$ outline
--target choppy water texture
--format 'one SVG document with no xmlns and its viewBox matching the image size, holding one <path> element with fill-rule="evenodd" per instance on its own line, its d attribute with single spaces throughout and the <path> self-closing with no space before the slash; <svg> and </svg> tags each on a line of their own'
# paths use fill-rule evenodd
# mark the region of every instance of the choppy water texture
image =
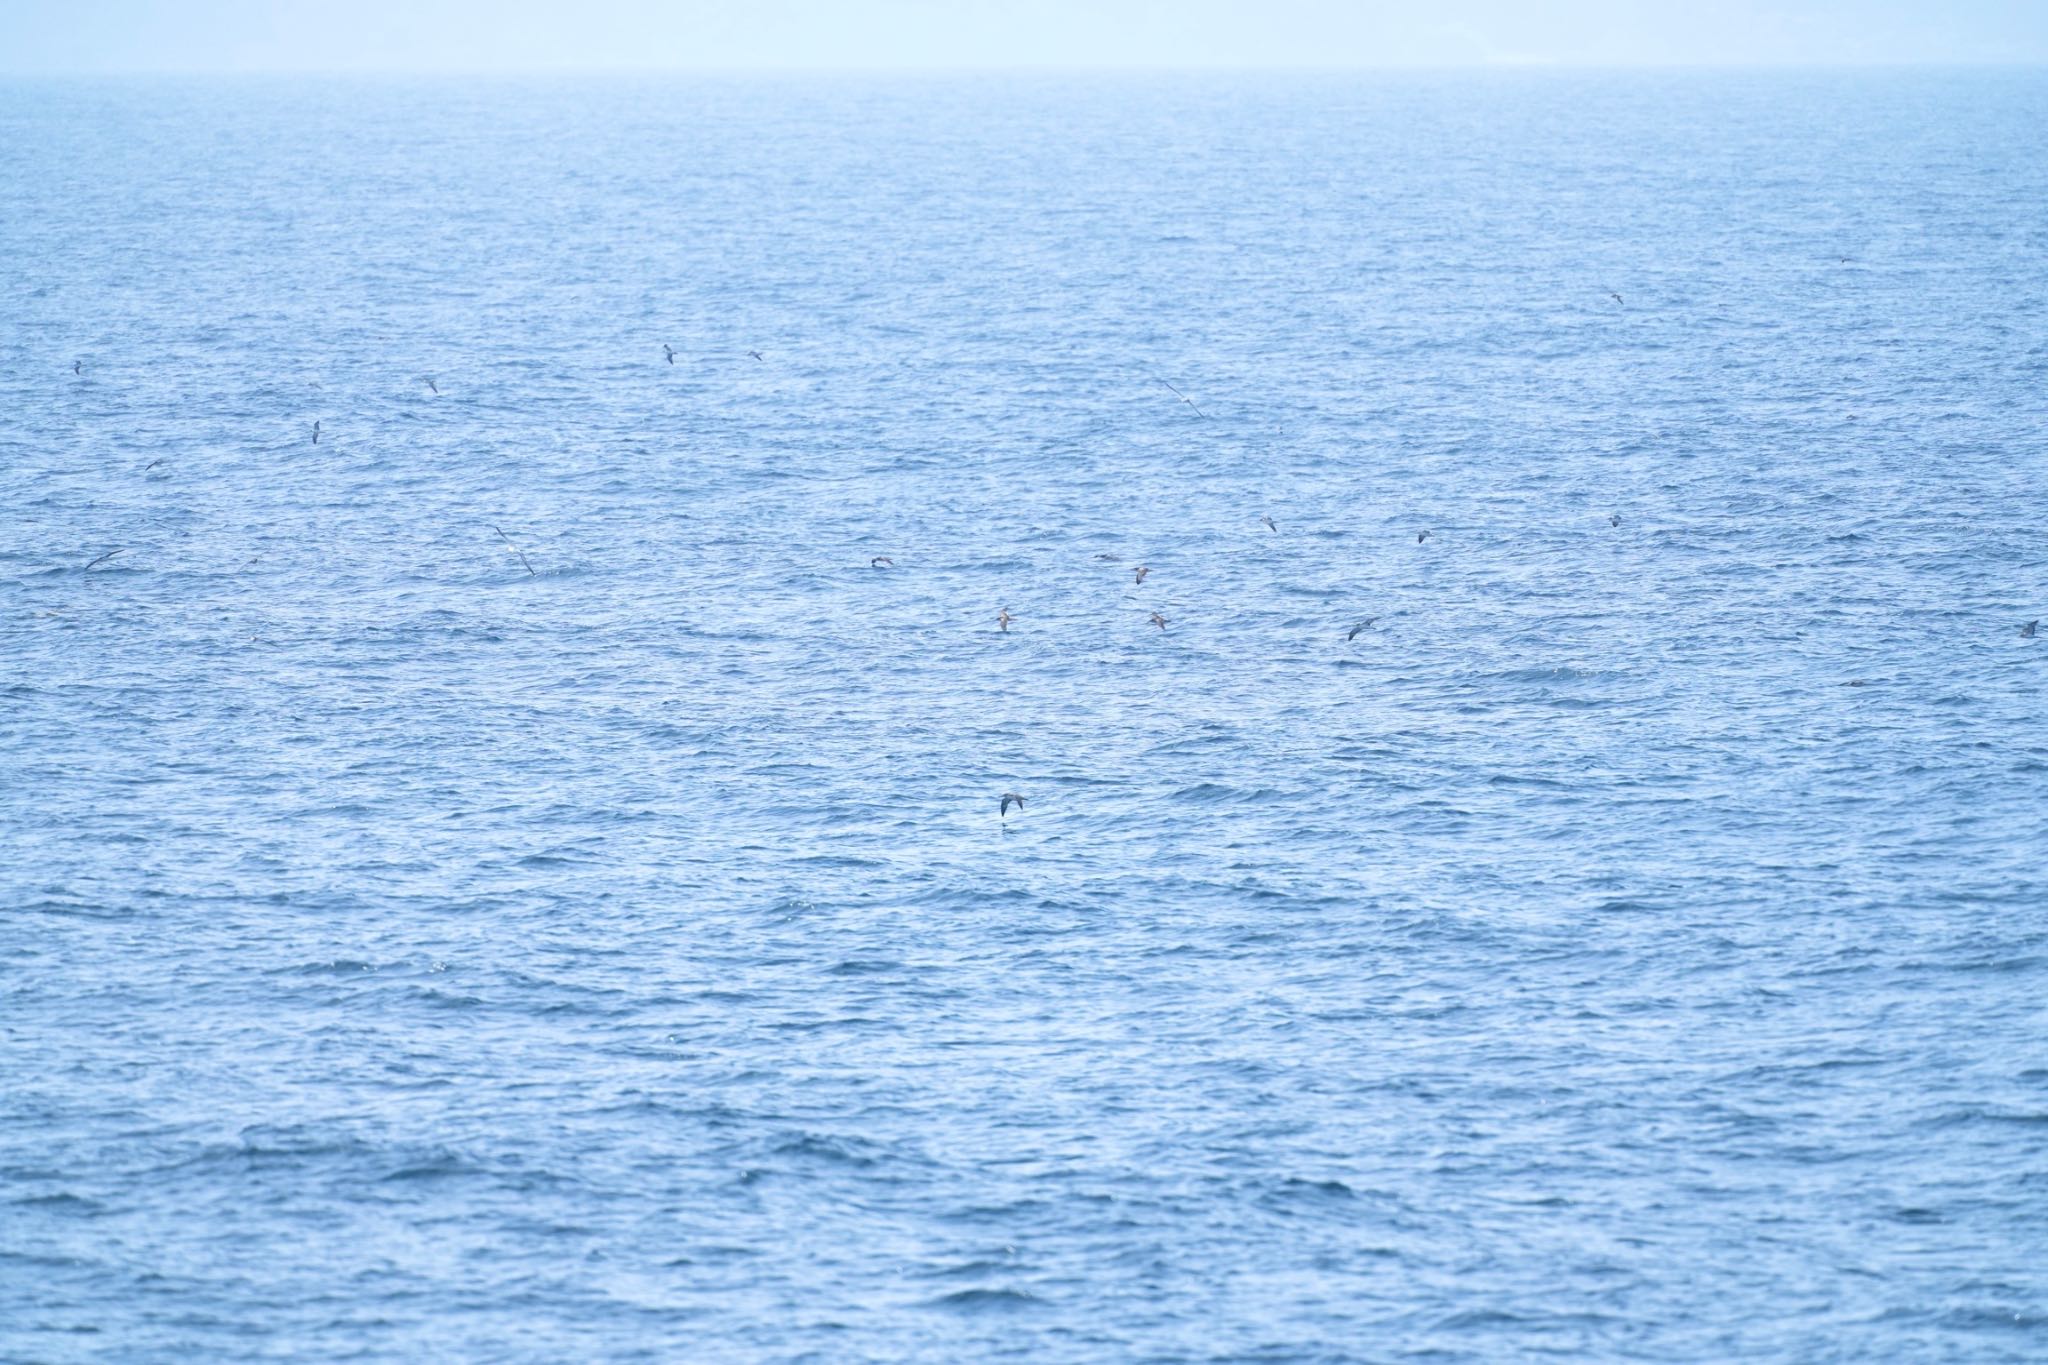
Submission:
<svg viewBox="0 0 2048 1365">
<path fill-rule="evenodd" d="M 497 84 L 19 83 L 0 94 L 0 988 L 0 1355 L 9 1359 L 1462 1360 L 2011 1360 L 2048 1358 L 2048 641 L 2019 631 L 2048 612 L 2048 76 L 1898 75 Z"/>
</svg>

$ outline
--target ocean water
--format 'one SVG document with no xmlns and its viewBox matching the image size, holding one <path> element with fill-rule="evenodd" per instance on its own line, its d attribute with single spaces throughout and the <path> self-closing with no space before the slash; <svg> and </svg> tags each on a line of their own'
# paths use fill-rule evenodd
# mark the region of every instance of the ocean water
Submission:
<svg viewBox="0 0 2048 1365">
<path fill-rule="evenodd" d="M 1985 73 L 11 83 L 0 95 L 0 1359 L 97 1360 L 2015 1361 L 2048 1359 L 2048 644 L 2019 631 L 2048 612 L 2048 75 Z"/>
</svg>

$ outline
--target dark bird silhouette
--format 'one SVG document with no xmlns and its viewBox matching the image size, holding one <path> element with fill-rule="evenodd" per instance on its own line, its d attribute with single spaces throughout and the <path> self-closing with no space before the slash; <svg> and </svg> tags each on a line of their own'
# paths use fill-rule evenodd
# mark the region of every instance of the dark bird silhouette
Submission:
<svg viewBox="0 0 2048 1365">
<path fill-rule="evenodd" d="M 664 344 L 664 352 L 668 363 L 673 366 L 675 353 L 671 345 Z"/>
<path fill-rule="evenodd" d="M 1273 519 L 1268 515 L 1263 515 L 1260 520 L 1270 531 L 1277 532 L 1277 526 Z"/>
<path fill-rule="evenodd" d="M 530 576 L 537 576 L 526 556 L 495 523 L 492 528 L 512 551 L 519 557 L 526 568 Z"/>
<path fill-rule="evenodd" d="M 87 564 L 84 571 L 88 572 L 96 566 L 124 552 L 126 547 L 121 547 L 100 556 Z"/>
<path fill-rule="evenodd" d="M 1610 514 L 1610 525 L 1613 527 L 1619 527 L 1621 518 L 1616 514 Z"/>
<path fill-rule="evenodd" d="M 1134 584 L 1141 584 L 1149 573 L 1149 567 L 1140 565 L 1136 567 L 1134 573 Z"/>
<path fill-rule="evenodd" d="M 1117 562 L 1118 556 L 1107 553 L 1099 553 L 1093 557 L 1100 561 Z"/>
<path fill-rule="evenodd" d="M 1182 402 L 1191 408 L 1199 418 L 1206 416 L 1192 400 L 1169 381 L 1161 378 L 1160 382 L 1170 389 Z"/>
<path fill-rule="evenodd" d="M 427 385 L 434 394 L 438 395 L 439 391 L 435 380 L 431 377 L 427 377 L 425 381 Z"/>
<path fill-rule="evenodd" d="M 1623 302 L 1622 296 L 1617 292 L 1610 291 L 1610 297 L 1618 304 L 1622 304 Z"/>
<path fill-rule="evenodd" d="M 78 375 L 82 373 L 82 362 L 74 360 L 74 374 Z"/>
<path fill-rule="evenodd" d="M 321 434 L 321 424 L 317 419 L 313 427 L 312 440 L 312 444 L 317 445 Z"/>
<path fill-rule="evenodd" d="M 894 561 L 890 557 L 884 556 L 876 556 L 871 559 L 871 567 L 894 567 Z"/>
<path fill-rule="evenodd" d="M 763 362 L 765 358 L 759 350 L 751 350 L 747 353 L 758 362 Z"/>
<path fill-rule="evenodd" d="M 1862 687 L 1866 685 L 1866 681 L 1862 679 L 1852 679 L 1846 685 L 1850 687 Z"/>
<path fill-rule="evenodd" d="M 1420 544 L 1427 540 L 1432 533 L 1428 530 L 1423 530 L 1418 532 L 1417 543 Z"/>
<path fill-rule="evenodd" d="M 164 458 L 160 457 L 146 466 L 144 472 L 148 472 L 164 462 Z"/>
<path fill-rule="evenodd" d="M 998 620 L 999 628 L 1003 633 L 1007 633 L 1011 623 L 1015 618 L 1004 608 L 999 611 Z"/>
<path fill-rule="evenodd" d="M 1008 809 L 1014 803 L 1020 811 L 1025 808 L 1025 800 L 1020 794 L 1012 793 L 1004 793 L 1000 799 L 999 816 L 1006 819 Z"/>
<path fill-rule="evenodd" d="M 1357 635 L 1372 626 L 1376 622 L 1377 616 L 1367 618 L 1353 627 L 1346 636 L 1347 642 L 1354 640 Z"/>
<path fill-rule="evenodd" d="M 2022 627 L 2019 633 L 2022 638 L 2034 638 L 2037 634 L 2037 628 L 2039 623 L 2038 619 L 2028 623 Z"/>
<path fill-rule="evenodd" d="M 1149 618 L 1152 623 L 1163 631 L 1166 627 L 1169 621 L 1160 614 L 1154 611 Z"/>
</svg>

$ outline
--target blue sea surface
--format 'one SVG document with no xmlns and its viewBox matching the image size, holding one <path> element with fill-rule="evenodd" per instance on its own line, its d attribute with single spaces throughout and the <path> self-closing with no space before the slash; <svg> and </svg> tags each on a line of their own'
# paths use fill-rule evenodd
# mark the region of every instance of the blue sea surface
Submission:
<svg viewBox="0 0 2048 1365">
<path fill-rule="evenodd" d="M 2022 72 L 15 82 L 0 87 L 0 1360 L 2040 1361 L 2048 1354 L 2048 640 L 2020 630 L 2048 613 L 2048 73 Z"/>
</svg>

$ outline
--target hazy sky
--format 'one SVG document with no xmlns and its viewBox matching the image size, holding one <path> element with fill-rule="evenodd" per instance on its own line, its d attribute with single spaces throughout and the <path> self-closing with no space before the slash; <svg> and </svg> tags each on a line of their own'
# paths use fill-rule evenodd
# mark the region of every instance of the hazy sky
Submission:
<svg viewBox="0 0 2048 1365">
<path fill-rule="evenodd" d="M 1639 65 L 1689 64 L 2048 63 L 2048 0 L 1280 0 L 0 0 L 0 71 L 525 70 L 611 68 L 937 68 L 967 66 L 1331 67 L 1504 64 Z"/>
</svg>

